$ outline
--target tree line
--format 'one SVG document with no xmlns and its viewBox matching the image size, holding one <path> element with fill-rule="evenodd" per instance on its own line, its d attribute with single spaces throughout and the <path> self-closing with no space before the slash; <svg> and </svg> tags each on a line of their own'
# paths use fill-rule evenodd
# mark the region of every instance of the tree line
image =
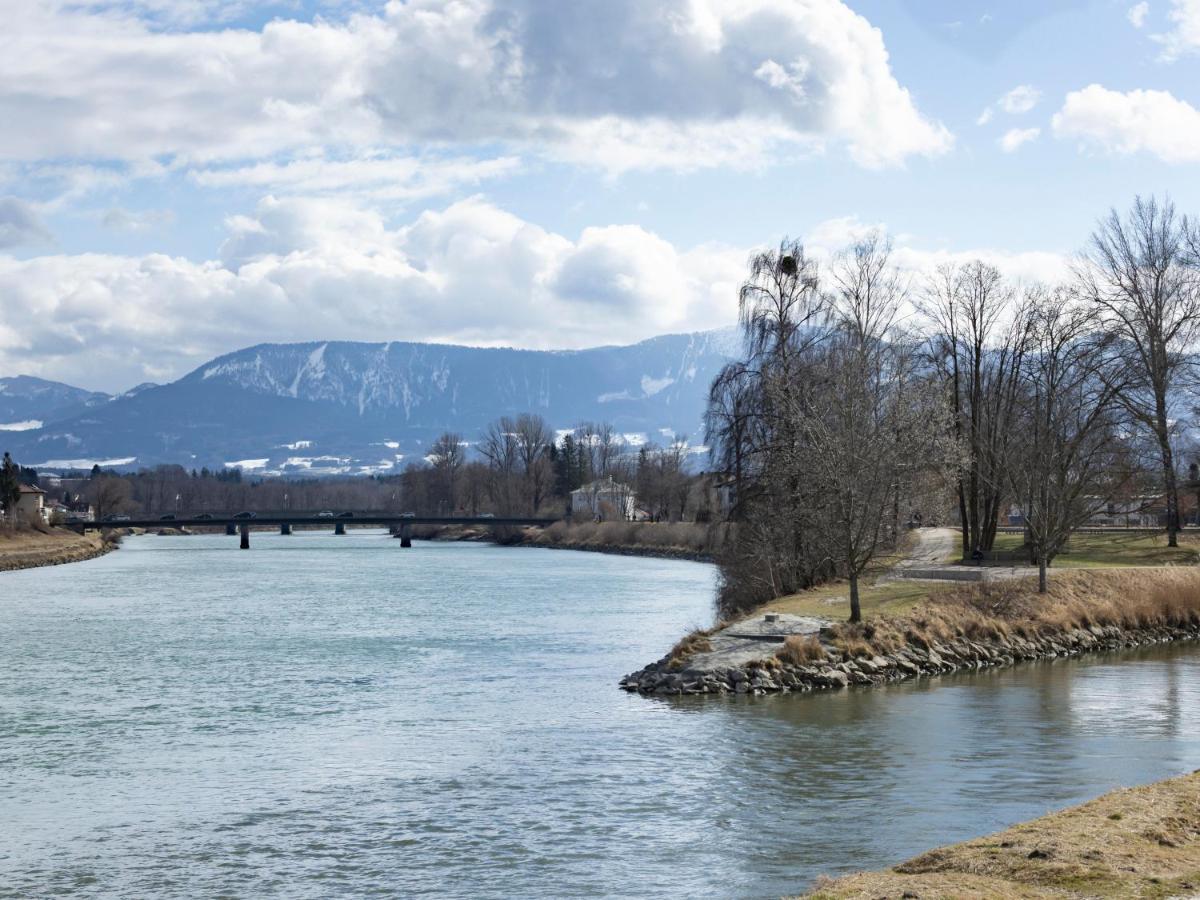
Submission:
<svg viewBox="0 0 1200 900">
<path fill-rule="evenodd" d="M 753 256 L 738 300 L 745 352 L 721 371 L 710 389 L 706 434 L 717 466 L 734 484 L 736 530 L 721 559 L 723 613 L 730 614 L 835 577 L 849 580 L 852 622 L 861 619 L 858 578 L 879 553 L 896 547 L 905 521 L 946 517 L 958 520 L 964 558 L 992 552 L 999 523 L 1015 508 L 1025 527 L 1027 551 L 1046 589 L 1046 570 L 1074 530 L 1118 496 L 1163 505 L 1169 544 L 1176 546 L 1181 525 L 1179 451 L 1195 415 L 1195 341 L 1200 314 L 1200 222 L 1178 214 L 1171 201 L 1138 198 L 1127 212 L 1112 211 L 1099 223 L 1062 285 L 1017 284 L 983 261 L 944 265 L 919 282 L 896 266 L 891 242 L 874 231 L 835 255 L 823 270 L 797 240 Z"/>
<path fill-rule="evenodd" d="M 155 517 L 207 512 L 266 511 L 373 510 L 434 516 L 560 516 L 566 514 L 570 492 L 592 483 L 601 491 L 610 479 L 636 496 L 642 516 L 665 521 L 713 518 L 715 499 L 684 436 L 677 436 L 665 446 L 632 441 L 607 422 L 587 422 L 557 434 L 541 416 L 528 413 L 497 418 L 472 440 L 450 431 L 435 438 L 423 459 L 409 463 L 400 474 L 297 478 L 251 477 L 236 468 L 188 470 L 178 465 L 162 465 L 127 473 L 95 466 L 91 471 L 68 473 L 54 482 L 42 478 L 50 503 L 81 511 L 89 508 L 97 519 L 125 514 Z M 38 485 L 38 472 L 8 462 L 19 479 Z M 625 510 L 605 510 L 606 517 L 624 517 Z M 0 487 L 4 486 L 7 469 L 0 468 Z"/>
</svg>

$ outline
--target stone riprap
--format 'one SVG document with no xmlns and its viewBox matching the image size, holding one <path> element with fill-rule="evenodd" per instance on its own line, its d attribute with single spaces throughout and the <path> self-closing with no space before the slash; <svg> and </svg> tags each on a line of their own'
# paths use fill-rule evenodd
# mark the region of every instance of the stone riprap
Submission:
<svg viewBox="0 0 1200 900">
<path fill-rule="evenodd" d="M 620 680 L 623 690 L 645 694 L 760 694 L 776 692 L 799 692 L 881 684 L 922 676 L 941 675 L 958 671 L 1011 665 L 1018 662 L 1200 638 L 1200 624 L 1187 627 L 1156 626 L 1133 629 L 1109 626 L 1069 629 L 1028 638 L 1016 636 L 978 641 L 961 638 L 933 643 L 927 647 L 911 644 L 891 654 L 848 659 L 828 642 L 828 622 L 797 616 L 780 616 L 771 622 L 763 618 L 735 624 L 710 636 L 711 650 L 693 655 L 681 663 L 668 656 Z M 815 635 L 826 650 L 827 660 L 804 665 L 785 663 L 776 656 L 787 635 Z"/>
</svg>

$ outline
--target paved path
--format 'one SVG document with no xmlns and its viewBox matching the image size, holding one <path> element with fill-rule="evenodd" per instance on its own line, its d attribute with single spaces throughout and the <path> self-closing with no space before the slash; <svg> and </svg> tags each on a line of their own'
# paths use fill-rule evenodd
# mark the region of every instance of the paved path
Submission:
<svg viewBox="0 0 1200 900">
<path fill-rule="evenodd" d="M 911 554 L 893 569 L 892 577 L 925 580 L 961 581 L 977 582 L 1019 578 L 1037 574 L 1037 567 L 1023 566 L 966 566 L 948 561 L 956 557 L 961 538 L 960 530 L 949 528 L 923 528 L 916 531 L 918 542 Z"/>
</svg>

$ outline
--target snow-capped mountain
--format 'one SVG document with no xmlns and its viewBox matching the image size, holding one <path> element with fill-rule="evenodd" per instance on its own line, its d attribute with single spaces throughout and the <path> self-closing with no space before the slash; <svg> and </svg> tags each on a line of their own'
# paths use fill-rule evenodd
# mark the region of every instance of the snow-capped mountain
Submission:
<svg viewBox="0 0 1200 900">
<path fill-rule="evenodd" d="M 0 379 L 0 431 L 22 431 L 35 429 L 46 423 L 73 416 L 108 401 L 109 395 L 35 377 L 22 375 Z"/>
<path fill-rule="evenodd" d="M 737 349 L 736 333 L 725 330 L 659 337 L 629 346 L 569 351 L 537 351 L 398 342 L 381 343 L 333 342 L 257 345 L 215 359 L 170 385 L 142 387 L 69 419 L 11 436 L 10 445 L 24 464 L 53 468 L 88 463 L 140 466 L 172 461 L 189 467 L 233 465 L 261 473 L 390 472 L 421 456 L 437 434 L 450 429 L 472 442 L 491 419 L 527 411 L 540 414 L 555 428 L 566 429 L 582 421 L 608 421 L 633 442 L 665 440 L 677 432 L 699 439 L 708 387 L 717 371 Z"/>
</svg>

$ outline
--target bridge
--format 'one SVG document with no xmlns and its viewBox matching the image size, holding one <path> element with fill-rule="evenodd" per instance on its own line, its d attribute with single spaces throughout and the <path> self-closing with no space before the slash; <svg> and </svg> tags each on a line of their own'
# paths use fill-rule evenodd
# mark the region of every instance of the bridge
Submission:
<svg viewBox="0 0 1200 900">
<path fill-rule="evenodd" d="M 374 511 L 349 511 L 336 514 L 298 513 L 207 513 L 167 514 L 151 517 L 114 516 L 95 521 L 68 522 L 65 526 L 82 533 L 88 530 L 123 528 L 224 528 L 227 535 L 240 535 L 241 549 L 249 549 L 250 528 L 278 528 L 281 535 L 289 535 L 295 527 L 332 527 L 335 535 L 344 535 L 346 525 L 384 526 L 401 539 L 401 547 L 411 547 L 411 526 L 418 525 L 448 526 L 453 525 L 471 525 L 491 527 L 546 527 L 560 520 L 555 518 L 476 516 L 421 516 Z"/>
</svg>

